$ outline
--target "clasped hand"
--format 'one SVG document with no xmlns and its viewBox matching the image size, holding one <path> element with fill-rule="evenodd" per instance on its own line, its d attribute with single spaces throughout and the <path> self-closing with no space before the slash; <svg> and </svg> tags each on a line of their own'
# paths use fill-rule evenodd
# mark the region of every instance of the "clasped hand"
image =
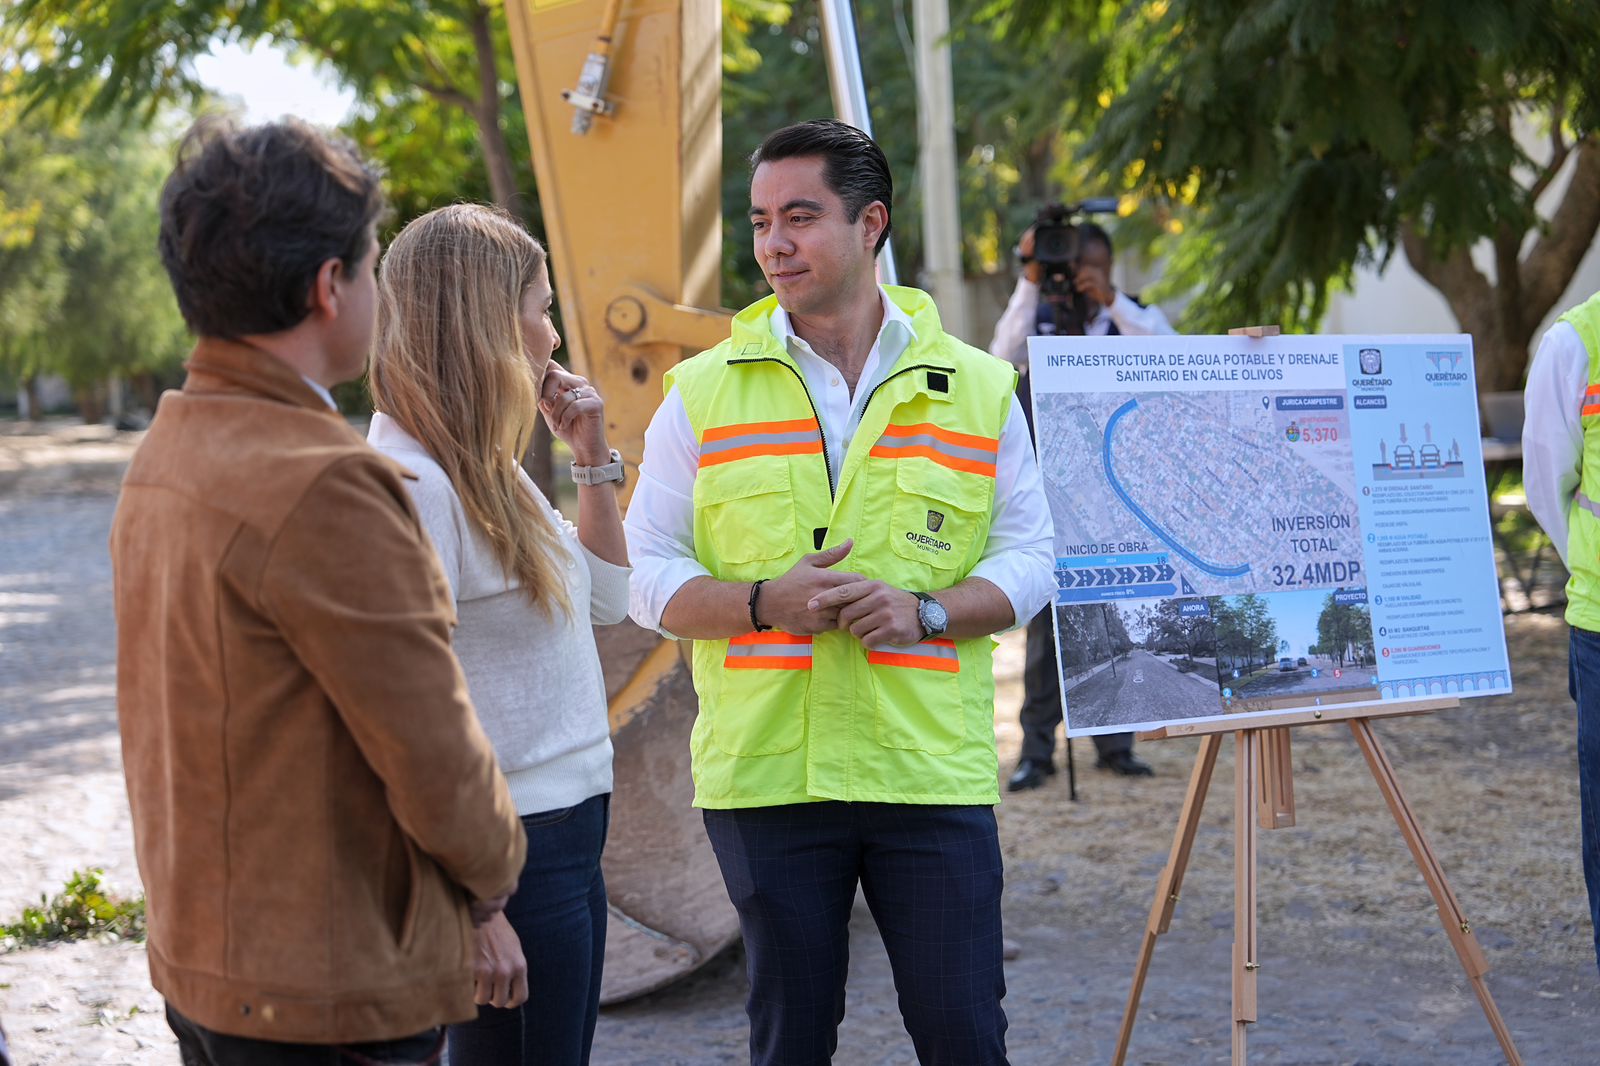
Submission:
<svg viewBox="0 0 1600 1066">
<path fill-rule="evenodd" d="M 854 543 L 848 540 L 838 546 L 806 555 L 785 574 L 762 585 L 757 604 L 757 618 L 761 623 L 796 635 L 810 635 L 836 629 L 848 630 L 863 646 L 912 646 L 925 635 L 918 617 L 918 599 L 914 594 L 853 572 L 832 569 L 847 557 Z"/>
<path fill-rule="evenodd" d="M 604 465 L 610 461 L 610 449 L 606 439 L 604 400 L 588 380 L 552 362 L 547 369 L 540 388 L 539 407 L 553 435 L 569 446 L 576 462 L 583 466 Z"/>
</svg>

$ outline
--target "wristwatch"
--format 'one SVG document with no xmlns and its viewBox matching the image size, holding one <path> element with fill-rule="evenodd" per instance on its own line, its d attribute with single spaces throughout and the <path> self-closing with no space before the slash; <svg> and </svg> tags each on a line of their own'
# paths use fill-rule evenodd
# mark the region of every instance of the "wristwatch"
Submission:
<svg viewBox="0 0 1600 1066">
<path fill-rule="evenodd" d="M 610 452 L 610 463 L 598 466 L 580 466 L 574 461 L 571 465 L 571 478 L 576 485 L 596 485 L 611 482 L 622 483 L 625 479 L 625 469 L 620 452 L 613 448 Z"/>
<path fill-rule="evenodd" d="M 945 607 L 930 594 L 923 592 L 913 593 L 919 599 L 918 610 L 918 619 L 923 631 L 923 640 L 943 636 L 948 625 L 948 615 Z"/>
</svg>

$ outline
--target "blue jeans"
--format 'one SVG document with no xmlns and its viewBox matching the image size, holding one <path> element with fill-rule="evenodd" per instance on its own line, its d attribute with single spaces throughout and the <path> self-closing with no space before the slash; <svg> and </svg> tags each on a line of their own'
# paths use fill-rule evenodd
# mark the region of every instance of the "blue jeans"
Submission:
<svg viewBox="0 0 1600 1066">
<path fill-rule="evenodd" d="M 749 984 L 750 1053 L 753 1066 L 827 1066 L 835 1050 L 837 1026 L 844 1016 L 849 920 L 859 882 L 889 955 L 902 1018 L 923 1066 L 1003 1066 L 1006 1062 L 1000 905 L 1003 876 L 994 814 L 991 807 L 822 802 L 749 809 L 704 811 L 704 822 L 744 936 Z"/>
<path fill-rule="evenodd" d="M 1569 688 L 1577 707 L 1577 726 L 1581 823 L 1582 856 L 1595 940 L 1597 966 L 1600 966 L 1600 634 L 1574 627 L 1571 631 L 1569 667 Z"/>
<path fill-rule="evenodd" d="M 528 815 L 522 819 L 528 842 L 526 863 L 505 914 L 519 939 L 528 965 L 528 1000 L 512 1010 L 480 1005 L 477 1020 L 448 1028 L 449 1066 L 583 1066 L 588 1063 L 597 1019 L 606 934 L 607 904 L 600 862 L 608 827 L 610 794 L 602 794 L 571 807 Z"/>
</svg>

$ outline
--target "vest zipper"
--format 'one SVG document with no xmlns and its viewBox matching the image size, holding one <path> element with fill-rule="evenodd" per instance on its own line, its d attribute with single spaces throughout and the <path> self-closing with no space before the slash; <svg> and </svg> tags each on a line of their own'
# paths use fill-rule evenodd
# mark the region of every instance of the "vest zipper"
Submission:
<svg viewBox="0 0 1600 1066">
<path fill-rule="evenodd" d="M 799 370 L 784 361 L 768 357 L 749 359 L 728 359 L 728 365 L 768 362 L 780 365 L 795 375 L 815 419 L 823 449 L 822 454 L 830 492 L 830 501 L 834 499 L 836 492 L 834 478 L 828 456 L 828 448 L 826 436 L 818 411 L 803 377 Z"/>
</svg>

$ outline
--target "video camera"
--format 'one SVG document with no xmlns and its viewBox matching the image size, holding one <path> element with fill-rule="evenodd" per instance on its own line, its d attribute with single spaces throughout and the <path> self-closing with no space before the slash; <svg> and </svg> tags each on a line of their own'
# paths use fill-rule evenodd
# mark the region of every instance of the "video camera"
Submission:
<svg viewBox="0 0 1600 1066">
<path fill-rule="evenodd" d="M 1115 213 L 1119 202 L 1114 198 L 1091 198 L 1076 204 L 1051 203 L 1039 209 L 1034 226 L 1034 243 L 1032 259 L 1042 266 L 1041 297 L 1049 305 L 1055 334 L 1080 335 L 1084 332 L 1086 309 L 1073 284 L 1080 253 L 1080 233 L 1076 222 L 1087 215 Z"/>
</svg>

